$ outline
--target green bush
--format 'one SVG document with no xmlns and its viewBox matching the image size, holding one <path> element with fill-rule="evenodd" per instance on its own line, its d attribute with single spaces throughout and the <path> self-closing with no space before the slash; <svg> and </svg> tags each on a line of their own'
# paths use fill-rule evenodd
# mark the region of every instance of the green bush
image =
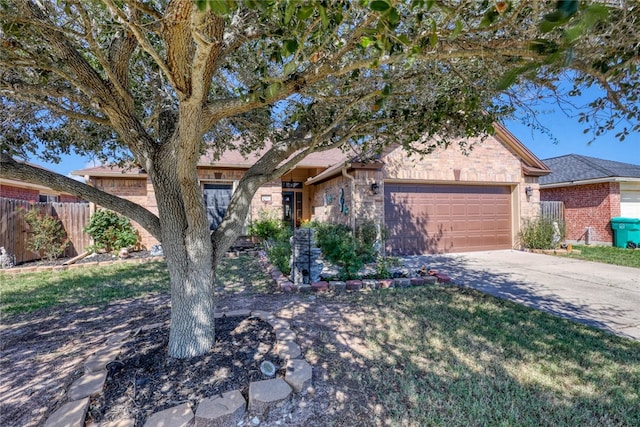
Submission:
<svg viewBox="0 0 640 427">
<path fill-rule="evenodd" d="M 321 250 L 327 260 L 340 268 L 342 278 L 353 278 L 357 277 L 359 271 L 365 263 L 373 261 L 376 255 L 375 243 L 377 235 L 375 224 L 368 222 L 361 225 L 358 229 L 355 236 L 350 227 L 342 224 L 324 223 L 313 223 L 313 227 L 316 231 L 315 236 L 316 244 Z"/>
<path fill-rule="evenodd" d="M 564 240 L 565 234 L 565 227 L 563 222 L 559 220 L 555 220 L 547 218 L 537 218 L 525 222 L 519 234 L 519 239 L 522 246 L 528 249 L 555 249 Z M 554 222 L 558 223 L 558 230 L 555 229 Z"/>
<path fill-rule="evenodd" d="M 271 263 L 277 267 L 283 274 L 290 274 L 290 261 L 291 253 L 290 238 L 292 234 L 292 230 L 287 223 L 267 212 L 262 211 L 259 216 L 259 219 L 250 223 L 249 230 L 250 235 L 260 237 L 266 253 Z"/>
<path fill-rule="evenodd" d="M 31 229 L 28 239 L 27 248 L 32 251 L 46 258 L 50 261 L 54 260 L 61 256 L 69 243 L 66 232 L 61 222 L 58 218 L 51 215 L 42 213 L 37 209 L 33 208 L 25 212 L 25 220 Z"/>
<path fill-rule="evenodd" d="M 83 230 L 89 234 L 94 241 L 94 245 L 89 249 L 95 252 L 102 250 L 110 252 L 117 251 L 123 248 L 130 248 L 138 245 L 140 238 L 138 233 L 131 223 L 129 219 L 112 211 L 99 209 L 92 216 L 89 223 Z"/>
<path fill-rule="evenodd" d="M 376 258 L 377 253 L 376 242 L 378 235 L 377 227 L 372 221 L 366 221 L 356 228 L 356 253 L 362 260 L 365 263 L 373 262 Z"/>
<path fill-rule="evenodd" d="M 259 219 L 250 223 L 248 230 L 250 235 L 260 237 L 263 241 L 274 240 L 281 240 L 291 238 L 291 229 L 288 223 L 286 223 L 281 219 L 269 212 L 261 211 L 259 214 Z"/>
</svg>

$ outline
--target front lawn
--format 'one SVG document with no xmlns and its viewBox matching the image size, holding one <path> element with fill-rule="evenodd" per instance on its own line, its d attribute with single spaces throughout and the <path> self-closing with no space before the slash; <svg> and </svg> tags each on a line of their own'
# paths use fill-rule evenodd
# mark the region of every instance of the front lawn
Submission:
<svg viewBox="0 0 640 427">
<path fill-rule="evenodd" d="M 31 273 L 23 273 L 12 275 L 10 271 L 0 273 L 0 314 L 4 317 L 56 306 L 76 306 L 83 307 L 104 305 L 116 300 L 157 293 L 166 293 L 170 291 L 169 275 L 165 262 L 149 262 L 137 264 L 116 264 L 69 269 L 64 271 L 50 271 Z M 253 257 L 244 255 L 234 258 L 225 258 L 217 272 L 216 294 L 231 294 L 250 290 L 264 291 L 268 285 L 268 277 L 258 266 Z"/>
<path fill-rule="evenodd" d="M 572 252 L 566 255 L 572 258 L 618 265 L 640 268 L 640 250 L 636 250 L 605 246 L 573 246 L 573 248 L 579 250 L 581 253 Z"/>
<path fill-rule="evenodd" d="M 311 356 L 327 369 L 326 375 L 337 384 L 338 396 L 345 396 L 341 404 L 348 408 L 356 402 L 362 402 L 359 409 L 351 409 L 359 425 L 442 426 L 640 426 L 640 343 L 612 335 L 471 290 L 454 287 L 429 287 L 384 291 L 362 296 L 358 303 L 362 312 L 345 315 L 345 325 L 353 334 L 350 339 L 315 343 Z M 339 342 L 346 343 L 350 351 L 341 350 Z"/>
</svg>

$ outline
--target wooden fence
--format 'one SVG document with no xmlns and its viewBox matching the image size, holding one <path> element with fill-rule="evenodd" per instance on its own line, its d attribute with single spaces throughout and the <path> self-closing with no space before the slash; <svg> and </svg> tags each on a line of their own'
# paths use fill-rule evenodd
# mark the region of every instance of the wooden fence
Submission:
<svg viewBox="0 0 640 427">
<path fill-rule="evenodd" d="M 25 211 L 34 208 L 57 217 L 61 220 L 70 243 L 62 256 L 71 257 L 83 253 L 90 244 L 90 238 L 82 229 L 88 224 L 90 217 L 90 207 L 88 203 L 31 203 L 27 201 L 10 199 L 0 198 L 0 245 L 16 256 L 16 263 L 20 263 L 40 259 L 40 255 L 32 252 L 27 249 L 28 236 L 31 231 L 24 218 Z"/>
<path fill-rule="evenodd" d="M 541 213 L 541 217 L 550 219 L 555 220 L 564 220 L 564 202 L 560 201 L 540 201 Z"/>
</svg>

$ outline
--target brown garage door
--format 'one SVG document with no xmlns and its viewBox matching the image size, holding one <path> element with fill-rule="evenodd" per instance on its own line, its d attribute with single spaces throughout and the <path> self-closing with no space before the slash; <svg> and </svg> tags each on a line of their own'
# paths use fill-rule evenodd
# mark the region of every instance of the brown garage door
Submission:
<svg viewBox="0 0 640 427">
<path fill-rule="evenodd" d="M 396 255 L 459 252 L 511 248 L 511 199 L 509 187 L 501 186 L 427 185 L 385 183 L 385 219 L 387 230 L 387 252 Z"/>
</svg>

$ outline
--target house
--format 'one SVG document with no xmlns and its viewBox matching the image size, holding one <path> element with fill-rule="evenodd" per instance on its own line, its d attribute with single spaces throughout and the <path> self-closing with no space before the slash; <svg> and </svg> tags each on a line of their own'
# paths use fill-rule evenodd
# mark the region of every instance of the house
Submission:
<svg viewBox="0 0 640 427">
<path fill-rule="evenodd" d="M 591 243 L 612 244 L 613 236 L 610 221 L 612 217 L 620 217 L 640 218 L 640 165 L 624 163 L 574 154 L 570 154 L 543 160 L 545 164 L 553 171 L 549 174 L 540 178 L 540 196 L 542 201 L 564 201 L 564 214 L 567 240 L 571 242 L 587 241 Z"/>
<path fill-rule="evenodd" d="M 311 154 L 280 179 L 262 186 L 255 194 L 248 220 L 257 219 L 262 211 L 271 211 L 295 227 L 305 220 L 327 221 L 344 223 L 356 228 L 365 221 L 370 221 L 385 229 L 387 253 L 395 255 L 453 252 L 512 248 L 517 245 L 517 238 L 523 219 L 539 216 L 538 178 L 551 171 L 503 126 L 496 124 L 496 133 L 474 147 L 469 155 L 463 154 L 455 143 L 447 150 L 441 149 L 423 158 L 411 157 L 400 147 L 391 144 L 377 159 L 358 160 L 338 149 Z M 199 160 L 198 171 L 212 229 L 216 226 L 224 213 L 235 184 L 256 160 L 256 156 L 245 158 L 234 152 L 226 152 L 218 160 L 205 155 Z M 95 187 L 128 198 L 157 213 L 153 189 L 145 173 L 136 169 L 129 171 L 102 166 L 73 172 Z M 143 244 L 148 247 L 154 240 L 143 232 Z"/>
</svg>

